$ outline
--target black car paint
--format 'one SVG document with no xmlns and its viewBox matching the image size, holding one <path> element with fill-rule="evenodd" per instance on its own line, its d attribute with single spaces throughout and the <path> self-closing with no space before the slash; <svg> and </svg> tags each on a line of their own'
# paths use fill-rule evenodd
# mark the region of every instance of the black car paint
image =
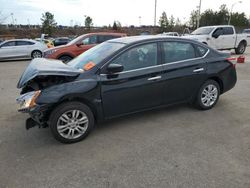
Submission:
<svg viewBox="0 0 250 188">
<path fill-rule="evenodd" d="M 42 124 L 47 123 L 51 111 L 59 104 L 65 101 L 77 100 L 81 101 L 90 107 L 94 114 L 97 121 L 101 121 L 107 119 L 123 115 L 163 106 L 190 101 L 196 94 L 203 83 L 210 78 L 218 81 L 221 87 L 221 94 L 234 87 L 236 80 L 236 72 L 233 66 L 227 61 L 225 56 L 214 50 L 200 43 L 186 39 L 181 39 L 172 37 L 170 38 L 146 39 L 129 42 L 125 47 L 109 57 L 92 69 L 80 74 L 75 81 L 52 86 L 42 91 L 36 102 L 37 106 L 30 110 L 30 115 L 37 123 Z M 152 42 L 158 42 L 158 65 L 152 68 L 146 68 L 139 70 L 110 75 L 107 74 L 106 69 L 109 62 L 116 56 L 130 48 L 137 45 Z M 198 58 L 180 62 L 165 64 L 162 60 L 162 53 L 161 42 L 166 41 L 179 41 L 179 40 L 202 46 L 208 48 L 209 52 L 205 58 Z M 156 76 L 161 76 L 161 79 L 154 81 L 149 81 L 148 79 Z M 204 72 L 196 73 L 192 72 L 197 68 L 204 68 Z"/>
</svg>

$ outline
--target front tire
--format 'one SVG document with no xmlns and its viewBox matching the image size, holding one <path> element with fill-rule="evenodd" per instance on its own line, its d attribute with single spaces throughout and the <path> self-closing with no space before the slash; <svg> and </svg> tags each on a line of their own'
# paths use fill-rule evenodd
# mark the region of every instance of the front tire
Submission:
<svg viewBox="0 0 250 188">
<path fill-rule="evenodd" d="M 94 125 L 94 117 L 92 112 L 89 107 L 79 102 L 68 102 L 60 105 L 54 109 L 50 116 L 49 125 L 52 133 L 55 139 L 62 143 L 64 143 L 69 144 L 78 142 L 86 138 L 91 131 Z"/>
<path fill-rule="evenodd" d="M 235 53 L 238 54 L 243 54 L 245 52 L 246 48 L 246 44 L 244 42 L 240 42 L 238 46 L 235 50 Z"/>
<path fill-rule="evenodd" d="M 207 80 L 201 87 L 196 98 L 195 104 L 196 108 L 200 109 L 201 110 L 208 110 L 214 107 L 218 101 L 219 100 L 220 92 L 220 87 L 218 83 L 216 81 L 212 80 Z"/>
</svg>

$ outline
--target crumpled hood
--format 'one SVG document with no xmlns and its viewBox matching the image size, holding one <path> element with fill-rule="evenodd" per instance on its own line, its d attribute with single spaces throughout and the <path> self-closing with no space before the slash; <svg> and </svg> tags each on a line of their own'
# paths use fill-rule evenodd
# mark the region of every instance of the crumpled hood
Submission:
<svg viewBox="0 0 250 188">
<path fill-rule="evenodd" d="M 69 66 L 58 60 L 52 60 L 41 58 L 34 58 L 23 73 L 17 85 L 17 88 L 22 88 L 28 82 L 38 76 L 47 76 L 51 75 L 58 76 L 68 76 L 73 77 L 78 75 L 82 72 L 79 70 Z"/>
</svg>

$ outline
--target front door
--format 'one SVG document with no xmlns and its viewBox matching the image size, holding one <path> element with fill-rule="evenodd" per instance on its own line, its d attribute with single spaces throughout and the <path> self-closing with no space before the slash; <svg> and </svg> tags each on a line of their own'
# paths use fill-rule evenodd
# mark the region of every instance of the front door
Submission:
<svg viewBox="0 0 250 188">
<path fill-rule="evenodd" d="M 163 85 L 162 80 L 162 67 L 159 63 L 158 52 L 158 43 L 149 43 L 135 46 L 127 50 L 116 57 L 111 63 L 116 64 L 121 64 L 124 68 L 123 72 L 116 74 L 101 74 L 101 89 L 104 112 L 105 117 L 108 118 L 134 112 L 139 111 L 161 105 L 163 101 L 162 90 Z"/>
</svg>

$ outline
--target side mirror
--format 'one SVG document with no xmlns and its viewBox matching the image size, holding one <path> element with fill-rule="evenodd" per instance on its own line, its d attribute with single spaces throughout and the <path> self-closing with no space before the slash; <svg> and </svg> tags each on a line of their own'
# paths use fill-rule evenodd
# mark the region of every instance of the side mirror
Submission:
<svg viewBox="0 0 250 188">
<path fill-rule="evenodd" d="M 80 42 L 75 44 L 77 45 L 75 46 L 79 47 L 83 45 L 83 44 L 84 43 Z"/>
<path fill-rule="evenodd" d="M 122 72 L 124 69 L 124 67 L 122 65 L 118 64 L 110 64 L 107 68 L 107 72 L 111 74 L 118 73 L 118 72 Z"/>
</svg>

